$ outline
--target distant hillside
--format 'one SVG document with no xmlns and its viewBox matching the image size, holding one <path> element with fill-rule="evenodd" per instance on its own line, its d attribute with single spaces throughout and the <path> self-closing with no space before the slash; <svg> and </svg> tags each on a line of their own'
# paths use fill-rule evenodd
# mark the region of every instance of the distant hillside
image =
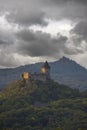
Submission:
<svg viewBox="0 0 87 130">
<path fill-rule="evenodd" d="M 87 89 L 87 69 L 86 69 L 75 62 L 65 57 L 62 58 L 58 61 L 52 62 L 50 63 L 51 69 L 51 76 L 53 80 L 54 78 L 54 80 L 59 82 L 60 83 L 65 84 L 73 88 L 77 88 L 81 90 L 82 90 L 82 91 Z M 28 65 L 17 67 L 19 68 L 9 69 L 0 69 L 0 88 L 6 87 L 8 84 L 16 80 L 20 79 L 20 75 L 25 71 L 32 72 L 40 72 L 40 69 L 43 63 L 37 63 L 35 64 Z"/>
<path fill-rule="evenodd" d="M 74 90 L 64 85 L 61 85 L 53 81 L 49 81 L 45 82 L 38 81 L 28 82 L 26 83 L 20 80 L 11 84 L 3 90 L 0 93 L 0 129 L 3 130 L 87 130 L 87 98 L 87 94 L 86 92 L 82 94 L 77 90 L 76 89 Z"/>
<path fill-rule="evenodd" d="M 62 58 L 58 61 L 54 62 L 51 64 L 52 70 L 52 78 L 60 83 L 66 84 L 67 85 L 73 88 L 78 88 L 80 90 L 86 90 L 87 88 L 87 69 L 86 69 L 80 65 L 76 63 L 76 62 L 69 59 L 65 57 Z"/>
</svg>

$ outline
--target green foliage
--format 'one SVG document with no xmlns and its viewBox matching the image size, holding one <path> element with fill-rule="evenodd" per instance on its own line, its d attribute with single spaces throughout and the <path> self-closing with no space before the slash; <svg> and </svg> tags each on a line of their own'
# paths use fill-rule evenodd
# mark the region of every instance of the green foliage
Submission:
<svg viewBox="0 0 87 130">
<path fill-rule="evenodd" d="M 51 81 L 44 82 L 38 81 L 27 82 L 19 81 L 14 83 L 13 83 L 0 93 L 0 129 L 3 130 L 87 130 L 87 98 L 77 90 L 73 90 L 70 88 L 64 85 L 61 85 L 55 82 Z"/>
</svg>

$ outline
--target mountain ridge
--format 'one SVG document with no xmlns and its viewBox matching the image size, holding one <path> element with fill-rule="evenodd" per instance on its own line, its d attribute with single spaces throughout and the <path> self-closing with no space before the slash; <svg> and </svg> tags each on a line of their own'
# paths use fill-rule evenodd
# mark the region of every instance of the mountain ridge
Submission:
<svg viewBox="0 0 87 130">
<path fill-rule="evenodd" d="M 68 85 L 69 86 L 73 88 L 77 88 L 82 91 L 83 91 L 87 89 L 87 69 L 78 64 L 74 61 L 69 59 L 70 58 L 62 57 L 60 60 L 52 62 L 49 63 L 51 67 L 51 75 L 52 79 L 62 84 Z M 15 68 L 4 69 L 0 69 L 0 88 L 4 88 L 5 87 L 10 83 L 12 82 L 20 79 L 20 75 L 24 72 L 26 71 L 31 72 L 38 72 L 36 73 L 40 72 L 40 69 L 43 63 L 44 62 L 40 62 L 40 63 L 31 64 L 23 66 L 22 66 Z"/>
</svg>

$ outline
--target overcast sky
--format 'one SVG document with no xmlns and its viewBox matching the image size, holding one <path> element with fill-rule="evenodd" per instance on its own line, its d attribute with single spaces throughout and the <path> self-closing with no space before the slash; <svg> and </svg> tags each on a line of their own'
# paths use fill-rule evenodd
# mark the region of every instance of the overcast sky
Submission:
<svg viewBox="0 0 87 130">
<path fill-rule="evenodd" d="M 87 0 L 0 0 L 0 67 L 14 67 L 22 65 L 27 64 L 44 61 L 46 60 L 51 61 L 57 60 L 63 56 L 65 56 L 76 61 L 87 68 Z"/>
</svg>

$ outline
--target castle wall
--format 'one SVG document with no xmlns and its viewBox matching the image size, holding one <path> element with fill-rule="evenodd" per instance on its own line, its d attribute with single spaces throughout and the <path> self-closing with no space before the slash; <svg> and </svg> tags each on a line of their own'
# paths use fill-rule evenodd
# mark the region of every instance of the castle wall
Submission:
<svg viewBox="0 0 87 130">
<path fill-rule="evenodd" d="M 32 73 L 24 72 L 21 76 L 21 78 L 24 80 L 29 80 L 27 79 L 32 80 L 36 80 L 45 81 L 50 79 L 50 67 L 48 63 L 47 64 L 47 60 L 44 65 L 43 67 L 42 65 L 41 72 L 42 73 L 36 73 L 30 74 Z"/>
<path fill-rule="evenodd" d="M 46 81 L 46 75 L 44 74 L 32 74 L 31 77 L 31 79 L 35 80 Z"/>
</svg>

